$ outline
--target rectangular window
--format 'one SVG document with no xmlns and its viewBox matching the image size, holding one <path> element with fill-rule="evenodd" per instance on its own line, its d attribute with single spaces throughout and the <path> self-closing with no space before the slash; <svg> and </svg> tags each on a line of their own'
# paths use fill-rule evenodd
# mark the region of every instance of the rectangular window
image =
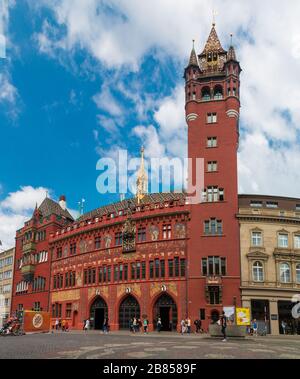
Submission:
<svg viewBox="0 0 300 379">
<path fill-rule="evenodd" d="M 142 279 L 145 280 L 146 278 L 146 262 L 142 262 Z"/>
<path fill-rule="evenodd" d="M 179 257 L 175 257 L 174 261 L 175 271 L 175 277 L 179 277 L 180 275 L 180 266 Z"/>
<path fill-rule="evenodd" d="M 174 277 L 174 264 L 173 260 L 169 260 L 168 263 L 169 276 L 170 278 Z"/>
<path fill-rule="evenodd" d="M 95 248 L 96 250 L 101 248 L 101 237 L 96 237 L 95 240 Z"/>
<path fill-rule="evenodd" d="M 294 248 L 296 249 L 300 249 L 300 235 L 295 235 L 294 238 Z"/>
<path fill-rule="evenodd" d="M 111 266 L 108 266 L 107 271 L 107 281 L 110 282 L 111 282 Z"/>
<path fill-rule="evenodd" d="M 207 147 L 210 148 L 216 148 L 217 146 L 217 137 L 208 137 L 207 140 Z"/>
<path fill-rule="evenodd" d="M 70 318 L 69 319 L 71 318 L 72 308 L 72 303 L 67 303 L 66 306 L 66 318 Z"/>
<path fill-rule="evenodd" d="M 145 242 L 146 240 L 146 228 L 139 228 L 138 231 L 138 242 Z"/>
<path fill-rule="evenodd" d="M 126 265 L 128 264 L 124 265 L 124 281 L 128 281 L 128 265 Z"/>
<path fill-rule="evenodd" d="M 207 260 L 208 259 L 204 258 L 202 260 L 202 274 L 203 276 L 207 276 L 208 275 Z"/>
<path fill-rule="evenodd" d="M 288 235 L 286 234 L 280 233 L 278 236 L 278 247 L 281 248 L 288 248 Z"/>
<path fill-rule="evenodd" d="M 165 278 L 165 262 L 166 261 L 162 260 L 160 262 L 160 276 L 161 278 Z"/>
<path fill-rule="evenodd" d="M 180 262 L 180 275 L 181 277 L 185 277 L 186 275 L 186 261 L 185 259 L 181 259 Z"/>
<path fill-rule="evenodd" d="M 220 220 L 212 219 L 209 221 L 205 221 L 204 226 L 204 231 L 205 235 L 222 235 L 223 233 L 223 222 Z"/>
<path fill-rule="evenodd" d="M 88 270 L 84 270 L 84 285 L 87 285 L 88 283 Z"/>
<path fill-rule="evenodd" d="M 118 277 L 119 279 L 118 274 L 118 266 L 114 266 L 114 282 L 118 282 Z"/>
<path fill-rule="evenodd" d="M 139 262 L 137 262 L 136 267 L 136 279 L 139 280 L 141 279 L 141 263 Z"/>
<path fill-rule="evenodd" d="M 222 276 L 226 276 L 227 272 L 226 262 L 226 258 L 221 258 L 221 274 Z"/>
<path fill-rule="evenodd" d="M 101 267 L 99 268 L 98 277 L 98 282 L 101 283 L 105 282 L 103 272 L 104 269 Z"/>
<path fill-rule="evenodd" d="M 220 303 L 220 288 L 218 287 L 209 287 L 209 296 L 210 304 L 213 305 L 219 305 Z"/>
<path fill-rule="evenodd" d="M 260 232 L 252 232 L 252 246 L 262 246 L 262 233 Z"/>
<path fill-rule="evenodd" d="M 149 267 L 150 279 L 153 279 L 154 277 L 154 262 L 152 261 L 149 262 Z"/>
<path fill-rule="evenodd" d="M 119 281 L 123 281 L 123 266 L 122 263 L 119 267 Z"/>
<path fill-rule="evenodd" d="M 65 276 L 65 287 L 68 288 L 69 286 L 69 273 L 66 273 Z"/>
<path fill-rule="evenodd" d="M 120 232 L 116 233 L 115 234 L 115 245 L 117 246 L 121 246 L 123 242 L 122 243 L 123 239 L 123 234 Z"/>
<path fill-rule="evenodd" d="M 76 255 L 76 243 L 72 243 L 74 244 L 70 244 L 70 255 Z"/>
<path fill-rule="evenodd" d="M 163 239 L 171 239 L 172 237 L 172 229 L 171 225 L 163 225 Z"/>
<path fill-rule="evenodd" d="M 159 259 L 156 259 L 155 262 L 155 277 L 158 278 L 160 277 L 160 263 Z"/>
<path fill-rule="evenodd" d="M 136 278 L 136 265 L 137 264 L 133 263 L 131 265 L 131 280 L 135 280 Z"/>
<path fill-rule="evenodd" d="M 207 171 L 210 172 L 217 172 L 218 170 L 218 165 L 217 161 L 209 161 L 207 167 Z"/>
<path fill-rule="evenodd" d="M 62 257 L 62 248 L 60 247 L 61 248 L 57 248 L 56 255 L 57 259 L 63 258 Z"/>
<path fill-rule="evenodd" d="M 200 309 L 200 319 L 201 321 L 205 321 L 206 317 L 206 314 L 205 309 Z"/>
<path fill-rule="evenodd" d="M 250 206 L 253 208 L 262 208 L 263 204 L 263 202 L 261 201 L 251 201 Z"/>
<path fill-rule="evenodd" d="M 276 202 L 267 202 L 266 204 L 267 208 L 278 208 L 278 203 Z"/>
<path fill-rule="evenodd" d="M 210 124 L 217 123 L 217 113 L 208 113 L 207 116 L 207 123 Z"/>
</svg>

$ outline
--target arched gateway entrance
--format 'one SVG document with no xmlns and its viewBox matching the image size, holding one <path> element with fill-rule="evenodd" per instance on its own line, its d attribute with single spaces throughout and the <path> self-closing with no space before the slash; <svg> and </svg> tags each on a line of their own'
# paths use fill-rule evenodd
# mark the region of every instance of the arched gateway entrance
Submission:
<svg viewBox="0 0 300 379">
<path fill-rule="evenodd" d="M 119 328 L 122 329 L 129 329 L 130 324 L 130 320 L 135 317 L 138 319 L 139 317 L 140 319 L 140 308 L 139 304 L 136 299 L 132 296 L 130 295 L 124 299 L 120 305 L 119 312 Z"/>
<path fill-rule="evenodd" d="M 154 306 L 153 313 L 154 326 L 156 327 L 157 321 L 160 316 L 162 323 L 162 331 L 171 331 L 176 330 L 178 321 L 177 306 L 175 302 L 172 297 L 167 294 L 162 294 L 157 300 Z"/>
<path fill-rule="evenodd" d="M 103 328 L 104 319 L 108 317 L 108 308 L 106 303 L 101 297 L 97 297 L 93 303 L 90 310 L 90 314 L 91 328 L 95 329 L 96 330 L 102 330 Z"/>
</svg>

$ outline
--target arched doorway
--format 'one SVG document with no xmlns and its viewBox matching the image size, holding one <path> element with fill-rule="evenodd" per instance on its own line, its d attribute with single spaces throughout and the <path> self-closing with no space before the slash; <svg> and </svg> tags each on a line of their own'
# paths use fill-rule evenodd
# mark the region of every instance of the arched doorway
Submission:
<svg viewBox="0 0 300 379">
<path fill-rule="evenodd" d="M 108 317 L 108 308 L 106 303 L 101 297 L 97 297 L 93 303 L 90 310 L 90 316 L 91 328 L 95 329 L 96 330 L 102 330 L 103 328 L 104 319 Z"/>
<path fill-rule="evenodd" d="M 119 328 L 122 329 L 129 329 L 130 321 L 131 319 L 135 317 L 138 319 L 140 318 L 140 307 L 138 302 L 134 297 L 130 295 L 124 299 L 120 305 L 119 312 Z"/>
<path fill-rule="evenodd" d="M 160 316 L 162 323 L 162 331 L 173 331 L 177 329 L 178 318 L 177 311 L 177 306 L 175 302 L 172 297 L 167 294 L 162 294 L 157 300 L 154 306 L 153 313 L 154 326 L 156 327 L 157 320 Z"/>
</svg>

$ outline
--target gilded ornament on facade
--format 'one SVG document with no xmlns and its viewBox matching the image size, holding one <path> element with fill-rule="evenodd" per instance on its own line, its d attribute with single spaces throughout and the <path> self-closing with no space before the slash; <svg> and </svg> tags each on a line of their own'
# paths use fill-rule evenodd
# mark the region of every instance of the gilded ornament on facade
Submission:
<svg viewBox="0 0 300 379">
<path fill-rule="evenodd" d="M 136 226 L 134 221 L 130 218 L 128 218 L 125 222 L 122 232 L 123 246 L 123 253 L 132 252 L 136 250 Z"/>
</svg>

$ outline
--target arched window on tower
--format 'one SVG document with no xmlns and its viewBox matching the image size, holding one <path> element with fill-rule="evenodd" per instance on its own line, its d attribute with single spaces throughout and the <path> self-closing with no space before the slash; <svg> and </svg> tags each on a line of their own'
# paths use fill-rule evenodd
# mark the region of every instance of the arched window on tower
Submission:
<svg viewBox="0 0 300 379">
<path fill-rule="evenodd" d="M 210 101 L 211 97 L 210 92 L 210 88 L 208 87 L 204 87 L 202 90 L 202 100 L 205 101 Z"/>
<path fill-rule="evenodd" d="M 214 100 L 219 100 L 223 99 L 223 90 L 222 86 L 218 85 L 216 87 L 215 85 L 214 92 Z"/>
</svg>

